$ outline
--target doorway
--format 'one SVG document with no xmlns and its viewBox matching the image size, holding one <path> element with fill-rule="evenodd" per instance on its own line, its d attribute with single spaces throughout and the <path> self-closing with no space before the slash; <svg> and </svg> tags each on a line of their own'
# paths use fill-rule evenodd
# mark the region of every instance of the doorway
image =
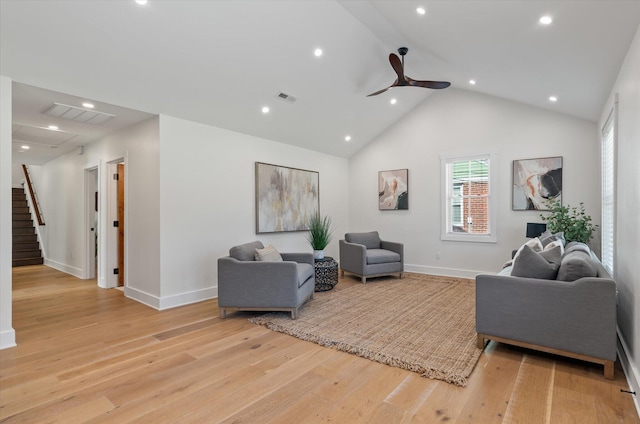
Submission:
<svg viewBox="0 0 640 424">
<path fill-rule="evenodd" d="M 99 243 L 98 236 L 99 211 L 98 202 L 98 167 L 85 169 L 85 205 L 86 211 L 85 218 L 86 249 L 87 255 L 85 262 L 85 279 L 91 279 L 96 278 L 98 267 L 98 247 Z"/>
</svg>

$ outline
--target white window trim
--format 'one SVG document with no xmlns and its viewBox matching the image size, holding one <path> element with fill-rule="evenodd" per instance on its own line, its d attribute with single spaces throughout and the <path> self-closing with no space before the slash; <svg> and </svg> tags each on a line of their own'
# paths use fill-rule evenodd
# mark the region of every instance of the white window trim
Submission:
<svg viewBox="0 0 640 424">
<path fill-rule="evenodd" d="M 441 156 L 441 240 L 446 241 L 478 242 L 489 243 L 497 243 L 497 238 L 496 218 L 497 210 L 497 183 L 495 178 L 497 165 L 497 155 L 493 153 L 484 153 L 480 154 L 452 155 Z M 452 162 L 474 160 L 481 158 L 489 160 L 489 190 L 488 203 L 489 211 L 488 222 L 489 234 L 473 234 L 448 232 L 449 213 L 448 202 L 450 184 L 447 173 L 447 164 Z"/>
<path fill-rule="evenodd" d="M 617 145 L 618 129 L 617 125 L 618 107 L 618 93 L 615 92 L 614 101 L 609 114 L 601 130 L 601 176 L 602 180 L 601 191 L 601 257 L 602 263 L 606 270 L 613 276 L 615 267 L 616 255 L 616 241 L 617 185 L 616 171 L 617 169 Z M 607 166 L 605 154 L 605 143 L 606 131 L 611 127 L 613 134 L 611 142 L 612 157 L 610 158 L 612 167 L 611 172 L 611 182 L 606 179 L 607 170 Z M 612 209 L 608 211 L 612 219 L 611 228 L 607 229 L 611 232 L 608 235 L 605 228 L 607 223 L 605 221 L 607 214 L 606 208 L 609 203 Z M 605 198 L 607 187 L 606 187 L 607 182 L 611 183 L 611 187 L 610 199 Z M 607 253 L 610 249 L 611 257 L 608 257 Z M 605 246 L 605 244 L 609 242 L 612 244 Z"/>
</svg>

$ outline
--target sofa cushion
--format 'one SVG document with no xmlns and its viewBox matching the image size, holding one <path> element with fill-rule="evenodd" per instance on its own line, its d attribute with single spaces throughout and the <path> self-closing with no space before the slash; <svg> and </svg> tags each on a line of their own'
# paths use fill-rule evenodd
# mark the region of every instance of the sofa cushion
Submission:
<svg viewBox="0 0 640 424">
<path fill-rule="evenodd" d="M 582 247 L 578 247 L 566 250 L 561 262 L 560 268 L 556 279 L 564 281 L 573 281 L 585 277 L 596 277 L 598 274 L 598 269 L 591 256 L 591 252 L 585 252 Z"/>
<path fill-rule="evenodd" d="M 298 288 L 302 287 L 307 280 L 314 275 L 315 270 L 311 264 L 305 263 L 297 263 L 298 284 Z"/>
<path fill-rule="evenodd" d="M 401 258 L 399 254 L 395 252 L 384 249 L 367 249 L 366 254 L 366 258 L 367 264 L 378 264 L 396 262 L 400 262 Z"/>
<path fill-rule="evenodd" d="M 561 242 L 563 246 L 567 243 L 564 236 L 564 232 L 560 232 L 556 233 L 555 234 L 548 230 L 544 231 L 539 237 L 540 242 L 542 243 L 543 247 L 545 247 L 550 243 L 554 241 L 559 241 Z"/>
<path fill-rule="evenodd" d="M 582 242 L 573 241 L 566 245 L 565 252 L 565 253 L 569 253 L 575 251 L 581 251 L 586 253 L 590 255 L 591 254 L 591 250 L 588 245 Z"/>
<path fill-rule="evenodd" d="M 373 232 L 359 233 L 349 233 L 345 234 L 345 240 L 348 242 L 360 244 L 364 245 L 368 249 L 380 249 L 380 239 L 379 235 L 377 231 L 371 231 Z"/>
<path fill-rule="evenodd" d="M 259 241 L 256 241 L 232 247 L 229 251 L 229 256 L 241 261 L 255 261 L 255 250 L 264 248 L 264 245 Z"/>
<path fill-rule="evenodd" d="M 536 252 L 529 246 L 525 245 L 518 256 L 514 261 L 511 276 L 542 279 L 555 279 L 558 271 L 562 255 L 559 245 L 553 248 L 542 252 Z"/>
<path fill-rule="evenodd" d="M 279 252 L 275 248 L 274 246 L 270 245 L 262 249 L 259 248 L 255 249 L 255 260 L 257 261 L 272 262 L 276 262 L 283 261 L 283 259 Z"/>
</svg>

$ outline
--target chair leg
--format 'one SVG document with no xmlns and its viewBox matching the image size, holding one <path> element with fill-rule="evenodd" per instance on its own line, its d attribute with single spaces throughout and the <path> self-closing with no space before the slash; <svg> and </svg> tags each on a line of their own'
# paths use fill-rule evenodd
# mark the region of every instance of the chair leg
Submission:
<svg viewBox="0 0 640 424">
<path fill-rule="evenodd" d="M 291 319 L 293 320 L 297 319 L 298 315 L 298 310 L 299 309 L 295 308 L 291 310 Z"/>
<path fill-rule="evenodd" d="M 604 376 L 606 379 L 613 380 L 614 378 L 614 361 L 606 361 L 604 364 Z"/>
<path fill-rule="evenodd" d="M 361 281 L 364 285 L 366 282 L 366 276 L 362 276 L 361 279 Z"/>
<path fill-rule="evenodd" d="M 226 308 L 222 307 L 220 307 L 219 310 L 219 314 L 221 319 L 225 319 L 226 317 Z"/>
<path fill-rule="evenodd" d="M 479 334 L 477 334 L 477 347 L 480 349 L 484 349 L 484 345 L 485 341 L 483 336 Z"/>
</svg>

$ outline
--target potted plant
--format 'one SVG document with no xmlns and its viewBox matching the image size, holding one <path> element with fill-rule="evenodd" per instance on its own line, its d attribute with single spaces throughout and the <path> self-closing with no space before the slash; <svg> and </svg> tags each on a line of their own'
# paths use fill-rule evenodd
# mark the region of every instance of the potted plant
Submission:
<svg viewBox="0 0 640 424">
<path fill-rule="evenodd" d="M 331 235 L 332 231 L 331 224 L 331 218 L 328 216 L 321 216 L 318 212 L 309 219 L 309 232 L 307 238 L 314 251 L 314 259 L 319 260 L 324 258 L 324 250 L 331 240 Z"/>
<path fill-rule="evenodd" d="M 564 236 L 567 243 L 573 241 L 588 243 L 592 236 L 593 231 L 598 227 L 594 223 L 593 225 L 591 216 L 585 213 L 584 205 L 581 201 L 579 208 L 568 205 L 565 207 L 561 205 L 560 201 L 554 200 L 548 201 L 549 209 L 549 215 L 540 215 L 543 221 L 547 221 L 547 229 L 553 233 L 564 232 Z"/>
</svg>

